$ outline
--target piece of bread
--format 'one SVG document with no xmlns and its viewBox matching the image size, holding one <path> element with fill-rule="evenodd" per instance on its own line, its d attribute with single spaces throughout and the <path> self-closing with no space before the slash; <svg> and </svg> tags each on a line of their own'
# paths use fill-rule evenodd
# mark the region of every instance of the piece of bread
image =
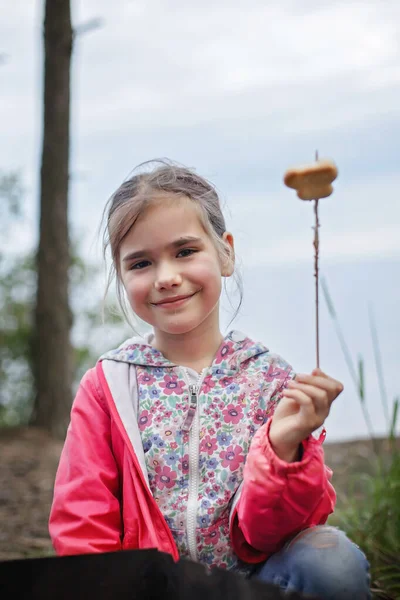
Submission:
<svg viewBox="0 0 400 600">
<path fill-rule="evenodd" d="M 333 188 L 331 184 L 336 178 L 338 174 L 337 168 L 334 162 L 330 160 L 320 160 L 308 165 L 298 167 L 294 167 L 287 170 L 284 176 L 284 182 L 286 186 L 296 190 L 299 198 L 303 200 L 310 200 L 323 198 L 328 196 L 333 192 Z"/>
</svg>

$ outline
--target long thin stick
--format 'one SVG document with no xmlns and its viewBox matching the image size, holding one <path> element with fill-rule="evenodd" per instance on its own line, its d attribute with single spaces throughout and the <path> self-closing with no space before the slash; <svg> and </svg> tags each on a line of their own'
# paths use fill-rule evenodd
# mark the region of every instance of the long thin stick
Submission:
<svg viewBox="0 0 400 600">
<path fill-rule="evenodd" d="M 316 315 L 316 359 L 317 369 L 320 365 L 319 348 L 319 226 L 320 226 L 318 214 L 318 199 L 315 199 L 314 210 L 315 217 L 314 236 L 314 265 L 315 287 Z M 315 154 L 315 160 L 318 161 L 318 149 Z"/>
</svg>

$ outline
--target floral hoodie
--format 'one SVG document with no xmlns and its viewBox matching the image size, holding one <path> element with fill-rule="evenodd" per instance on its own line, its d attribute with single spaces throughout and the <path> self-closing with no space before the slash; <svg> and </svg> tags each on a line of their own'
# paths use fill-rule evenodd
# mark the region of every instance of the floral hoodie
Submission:
<svg viewBox="0 0 400 600">
<path fill-rule="evenodd" d="M 288 539 L 304 528 L 325 522 L 334 505 L 335 494 L 330 483 L 331 471 L 324 465 L 321 441 L 311 437 L 304 442 L 301 462 L 286 464 L 274 454 L 268 439 L 269 420 L 288 380 L 294 376 L 292 369 L 282 358 L 237 332 L 231 332 L 223 341 L 211 366 L 200 373 L 171 363 L 151 345 L 151 338 L 133 338 L 101 358 L 97 366 L 83 380 L 72 410 L 71 421 L 57 474 L 50 520 L 50 531 L 56 551 L 60 554 L 152 547 L 213 566 L 237 568 L 240 561 L 251 563 L 263 561 Z"/>
</svg>

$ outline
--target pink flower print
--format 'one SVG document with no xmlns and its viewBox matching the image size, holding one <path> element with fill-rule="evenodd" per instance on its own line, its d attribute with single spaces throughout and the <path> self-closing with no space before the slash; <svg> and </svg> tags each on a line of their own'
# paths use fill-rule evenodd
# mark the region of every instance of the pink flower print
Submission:
<svg viewBox="0 0 400 600">
<path fill-rule="evenodd" d="M 149 373 L 145 371 L 141 371 L 138 375 L 138 383 L 142 384 L 151 385 L 156 381 L 155 377 Z"/>
<path fill-rule="evenodd" d="M 287 377 L 287 372 L 283 369 L 273 364 L 272 363 L 269 367 L 268 372 L 264 374 L 264 378 L 267 382 L 271 382 L 277 379 L 281 381 L 284 381 Z"/>
<path fill-rule="evenodd" d="M 179 464 L 179 468 L 182 472 L 184 474 L 188 474 L 189 470 L 189 456 L 190 455 L 186 454 L 180 459 Z"/>
<path fill-rule="evenodd" d="M 208 375 L 206 378 L 205 376 L 202 386 L 204 388 L 204 392 L 207 393 L 212 390 L 215 386 L 215 382 L 212 375 Z"/>
<path fill-rule="evenodd" d="M 209 456 L 211 456 L 217 448 L 217 440 L 209 435 L 206 435 L 201 442 L 200 449 L 201 452 L 208 453 Z"/>
<path fill-rule="evenodd" d="M 151 425 L 153 416 L 149 411 L 145 410 L 140 414 L 140 416 L 138 422 L 140 430 L 142 431 L 146 429 L 147 427 Z"/>
<path fill-rule="evenodd" d="M 232 342 L 226 342 L 219 350 L 215 358 L 214 362 L 215 364 L 219 364 L 224 360 L 225 360 L 233 353 L 234 343 Z"/>
<path fill-rule="evenodd" d="M 263 409 L 258 408 L 256 413 L 253 418 L 253 422 L 256 424 L 262 425 L 264 423 L 265 417 L 265 411 L 261 410 Z"/>
<path fill-rule="evenodd" d="M 176 449 L 178 448 L 178 444 L 175 442 L 171 442 L 170 445 L 171 449 Z"/>
<path fill-rule="evenodd" d="M 234 448 L 231 444 L 226 451 L 221 451 L 219 456 L 222 460 L 222 467 L 226 468 L 229 467 L 231 471 L 238 469 L 239 465 L 244 462 L 244 457 L 242 453 L 242 448 L 237 444 Z"/>
<path fill-rule="evenodd" d="M 222 502 L 223 505 L 224 501 L 227 502 L 229 501 L 231 497 L 231 493 L 230 490 L 225 490 L 223 499 Z"/>
<path fill-rule="evenodd" d="M 240 421 L 243 416 L 242 408 L 240 406 L 236 406 L 233 404 L 229 404 L 223 412 L 224 418 L 225 423 L 232 423 L 236 424 Z"/>
<path fill-rule="evenodd" d="M 162 387 L 165 394 L 170 395 L 174 393 L 179 393 L 177 394 L 183 393 L 184 381 L 179 381 L 177 375 L 170 376 L 165 374 L 163 382 L 160 382 L 160 386 Z"/>
<path fill-rule="evenodd" d="M 244 391 L 243 393 L 241 393 L 238 397 L 238 402 L 240 403 L 244 403 L 245 405 L 245 397 L 246 395 Z"/>
<path fill-rule="evenodd" d="M 238 425 L 239 426 L 235 428 L 235 433 L 239 435 L 246 431 L 247 425 L 247 424 L 242 423 Z"/>
<path fill-rule="evenodd" d="M 215 545 L 219 542 L 220 538 L 220 533 L 217 527 L 206 536 L 205 537 L 205 544 L 210 544 Z"/>
<path fill-rule="evenodd" d="M 163 490 L 164 488 L 171 489 L 174 485 L 177 474 L 174 470 L 173 472 L 169 466 L 160 467 L 162 466 L 157 466 L 155 469 L 156 474 L 154 478 L 154 482 L 158 489 Z"/>
</svg>

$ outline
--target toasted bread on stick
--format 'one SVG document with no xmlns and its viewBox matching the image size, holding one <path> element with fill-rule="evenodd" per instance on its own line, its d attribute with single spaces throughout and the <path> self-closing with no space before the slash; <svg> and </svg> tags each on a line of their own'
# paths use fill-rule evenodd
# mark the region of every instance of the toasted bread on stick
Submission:
<svg viewBox="0 0 400 600">
<path fill-rule="evenodd" d="M 311 200 L 323 198 L 332 194 L 333 188 L 331 184 L 336 178 L 338 174 L 337 168 L 334 162 L 330 160 L 319 160 L 311 164 L 298 167 L 294 167 L 287 170 L 284 176 L 284 182 L 286 186 L 296 190 L 299 198 L 303 200 Z"/>
</svg>

